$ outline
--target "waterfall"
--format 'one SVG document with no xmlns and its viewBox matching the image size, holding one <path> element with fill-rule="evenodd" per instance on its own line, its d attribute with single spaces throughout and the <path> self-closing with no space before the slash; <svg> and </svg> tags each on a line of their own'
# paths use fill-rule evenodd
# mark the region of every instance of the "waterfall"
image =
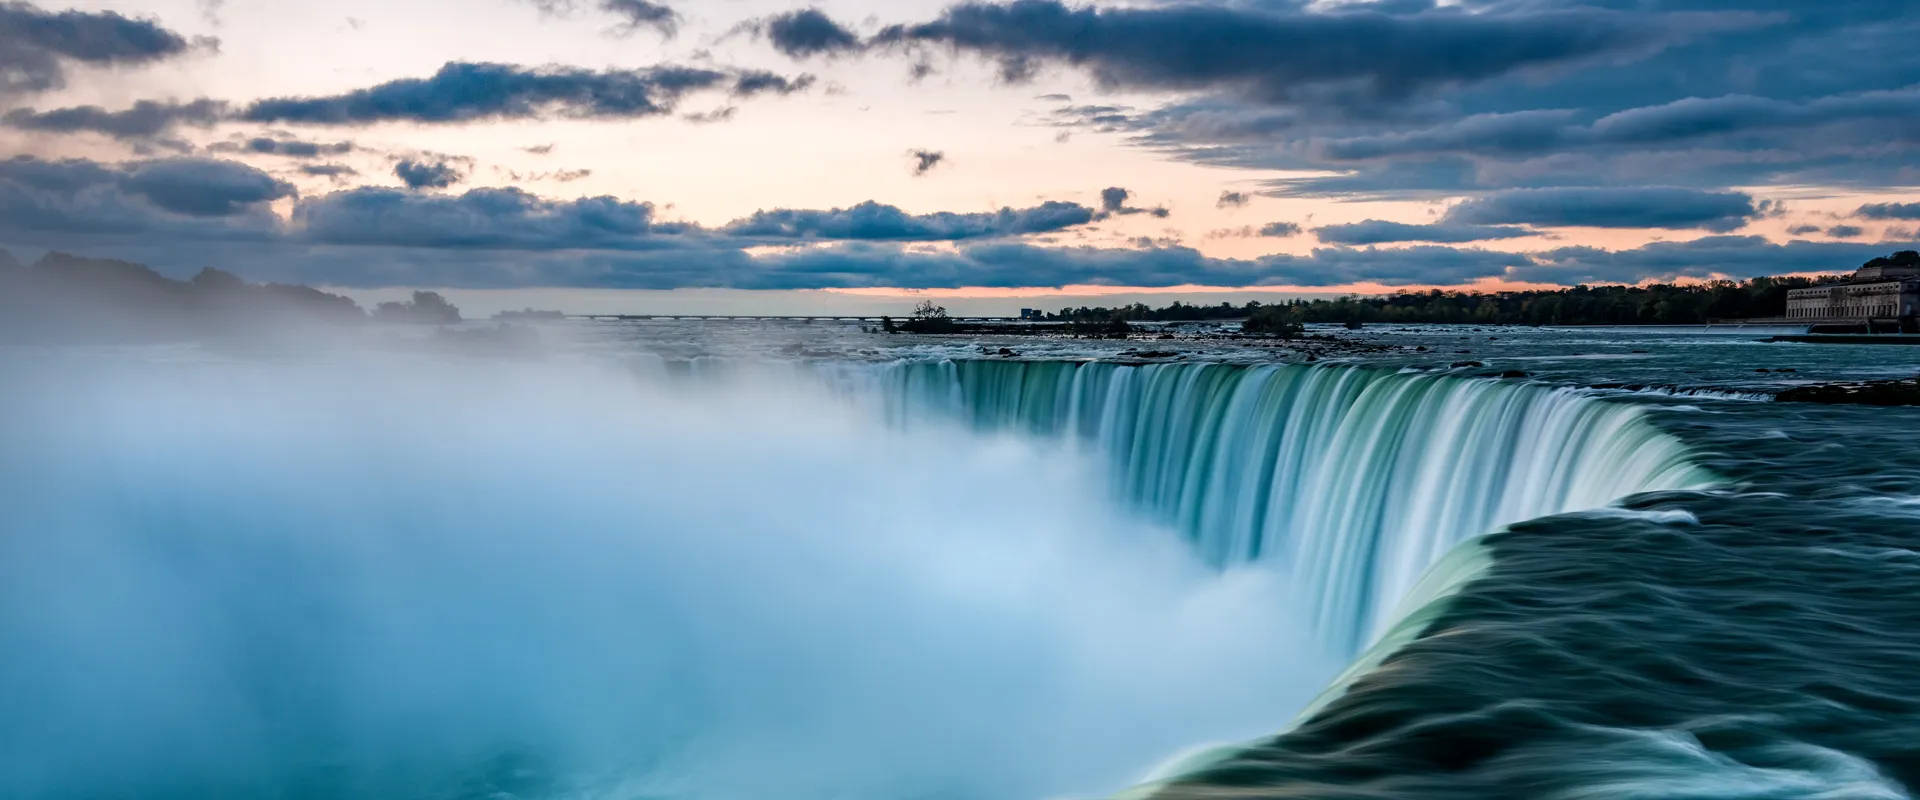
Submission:
<svg viewBox="0 0 1920 800">
<path fill-rule="evenodd" d="M 1566 389 L 1448 375 L 1333 366 L 1188 364 L 1130 365 L 1095 362 L 979 361 L 903 362 L 883 370 L 881 393 L 895 422 L 953 415 L 982 430 L 1023 432 L 1097 448 L 1110 459 L 1112 486 L 1125 500 L 1184 534 L 1203 557 L 1219 566 L 1273 559 L 1292 569 L 1312 624 L 1331 645 L 1356 654 L 1395 624 L 1394 611 L 1425 571 L 1456 544 L 1519 520 L 1601 506 L 1632 493 L 1706 486 L 1714 477 L 1691 463 L 1683 444 L 1646 421 L 1643 409 Z"/>
</svg>

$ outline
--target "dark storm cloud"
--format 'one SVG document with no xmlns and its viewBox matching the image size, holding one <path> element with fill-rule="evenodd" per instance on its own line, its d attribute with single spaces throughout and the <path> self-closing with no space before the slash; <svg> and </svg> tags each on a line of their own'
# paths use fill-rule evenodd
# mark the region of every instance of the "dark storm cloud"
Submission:
<svg viewBox="0 0 1920 800">
<path fill-rule="evenodd" d="M 26 2 L 0 2 L 0 96 L 16 92 L 41 92 L 66 85 L 66 64 L 77 63 L 95 66 L 137 66 L 151 63 L 188 52 L 189 40 L 151 20 L 129 18 L 114 12 L 48 11 Z"/>
<path fill-rule="evenodd" d="M 561 169 L 549 171 L 522 172 L 511 170 L 503 170 L 509 179 L 518 182 L 531 182 L 550 181 L 562 183 L 568 183 L 590 177 L 594 172 L 589 169 Z M 501 169 L 496 167 L 496 172 Z"/>
<path fill-rule="evenodd" d="M 242 152 L 260 155 L 273 155 L 302 159 L 346 154 L 354 151 L 356 145 L 346 141 L 327 143 L 275 136 L 258 136 L 237 142 L 222 142 L 209 146 L 210 150 L 217 152 Z"/>
<path fill-rule="evenodd" d="M 1470 0 L 1446 10 L 1371 4 L 1371 11 L 1411 27 L 1441 15 L 1508 23 L 1535 15 L 1603 13 L 1634 31 L 1672 19 L 1705 25 L 1651 47 L 1449 84 L 1446 91 L 1383 97 L 1337 82 L 1301 83 L 1277 100 L 1224 81 L 1195 87 L 1200 93 L 1153 109 L 1057 113 L 1054 123 L 1073 128 L 1122 132 L 1143 147 L 1198 162 L 1236 168 L 1320 173 L 1274 180 L 1267 189 L 1278 194 L 1419 198 L 1503 188 L 1614 185 L 1676 185 L 1700 188 L 1785 184 L 1869 188 L 1920 185 L 1920 78 L 1920 5 L 1898 0 L 1858 0 L 1842 3 L 1766 0 L 1741 4 L 1740 20 L 1718 15 L 1730 5 L 1699 0 L 1644 0 L 1628 3 L 1575 0 Z M 1144 69 L 1184 56 L 1174 47 L 1136 57 Z M 1402 60 L 1398 50 L 1383 61 L 1383 70 Z M 1096 41 L 1089 52 L 1104 53 L 1113 46 Z M 1091 23 L 1076 36 L 1109 29 Z M 1356 58 L 1376 54 L 1372 46 L 1360 46 Z M 982 28 L 997 37 L 1005 27 Z"/>
<path fill-rule="evenodd" d="M 120 139 L 148 139 L 167 132 L 178 125 L 205 127 L 215 124 L 226 116 L 228 106 L 223 102 L 207 99 L 200 99 L 185 103 L 140 100 L 127 109 L 115 111 L 92 105 L 53 109 L 43 112 L 32 109 L 14 109 L 0 117 L 0 122 L 15 129 L 60 133 L 92 132 Z"/>
<path fill-rule="evenodd" d="M 295 194 L 292 186 L 256 169 L 230 161 L 182 158 L 143 162 L 132 167 L 121 182 L 124 189 L 147 200 L 163 210 L 190 216 L 228 216 L 255 205 Z"/>
<path fill-rule="evenodd" d="M 879 45 L 934 44 L 998 59 L 1004 79 L 1023 80 L 1042 64 L 1059 63 L 1085 68 L 1104 86 L 1129 89 L 1221 90 L 1268 102 L 1308 97 L 1319 87 L 1338 86 L 1364 96 L 1399 97 L 1432 87 L 1481 81 L 1532 68 L 1648 52 L 1676 39 L 1681 32 L 1737 23 L 1701 15 L 1657 16 L 1588 8 L 1552 9 L 1470 14 L 1446 11 L 1394 15 L 1375 9 L 1340 12 L 1309 12 L 1294 4 L 1228 6 L 1191 4 L 1126 8 L 1072 7 L 1056 0 L 1016 0 L 1005 4 L 970 2 L 951 6 L 932 22 L 887 27 L 873 39 Z"/>
<path fill-rule="evenodd" d="M 168 159 L 109 165 L 78 159 L 53 161 L 22 156 L 0 161 L 0 234 L 17 243 L 33 243 L 52 236 L 77 245 L 94 244 L 130 237 L 160 251 L 186 243 L 241 238 L 265 240 L 272 231 L 272 217 L 265 213 L 264 203 L 293 195 L 293 187 L 257 170 L 232 162 L 198 159 Z"/>
<path fill-rule="evenodd" d="M 1920 220 L 1920 203 L 1875 203 L 1861 206 L 1855 213 L 1859 217 L 1867 219 L 1880 220 Z"/>
<path fill-rule="evenodd" d="M 1920 117 L 1920 90 L 1899 90 L 1817 98 L 1799 103 L 1746 95 L 1731 95 L 1714 98 L 1691 97 L 1662 104 L 1618 111 L 1584 124 L 1577 121 L 1578 110 L 1554 109 L 1472 115 L 1416 130 L 1361 136 L 1314 140 L 1315 154 L 1338 161 L 1433 155 L 1511 156 L 1591 149 L 1681 146 L 1695 141 L 1734 135 L 1752 136 L 1880 122 L 1890 133 L 1903 136 L 1910 120 Z"/>
<path fill-rule="evenodd" d="M 565 201 L 545 199 L 516 188 L 476 188 L 457 195 L 421 194 L 393 189 L 366 187 L 314 198 L 298 205 L 292 215 L 297 235 L 321 243 L 459 249 L 628 249 L 649 247 L 651 235 L 686 231 L 684 224 L 656 225 L 653 205 L 600 197 Z"/>
<path fill-rule="evenodd" d="M 783 96 L 810 88 L 816 80 L 812 75 L 802 75 L 791 78 L 767 71 L 750 70 L 739 73 L 734 80 L 732 93 L 738 96 L 747 97 L 759 94 L 769 93 Z"/>
<path fill-rule="evenodd" d="M 71 194 L 96 185 L 113 183 L 122 173 L 118 168 L 78 159 L 50 161 L 28 156 L 17 156 L 0 162 L 0 180 L 14 186 Z"/>
<path fill-rule="evenodd" d="M 622 20 L 620 26 L 614 29 L 615 33 L 626 35 L 643 28 L 650 28 L 661 34 L 663 38 L 672 38 L 677 32 L 682 17 L 669 6 L 644 0 L 598 0 L 594 5 L 597 10 L 618 17 Z M 569 17 L 580 9 L 581 0 L 524 0 L 546 17 Z"/>
<path fill-rule="evenodd" d="M 1467 200 L 1450 208 L 1442 220 L 1447 223 L 1473 225 L 1521 225 L 1567 227 L 1699 229 L 1722 232 L 1738 229 L 1762 213 L 1749 195 L 1736 192 L 1710 192 L 1670 187 L 1582 187 L 1509 190 Z"/>
<path fill-rule="evenodd" d="M 912 216 L 893 206 L 869 202 L 845 209 L 820 210 L 786 209 L 764 210 L 714 230 L 683 223 L 659 221 L 653 204 L 603 197 L 564 201 L 545 199 L 518 189 L 473 189 L 459 195 L 422 195 L 387 189 L 363 188 L 304 201 L 296 209 L 294 219 L 310 238 L 330 243 L 420 247 L 643 250 L 695 246 L 744 248 L 775 241 L 809 240 L 948 241 L 1052 232 L 1092 221 L 1094 211 L 1078 204 L 1051 202 L 1029 208 L 980 213 L 940 212 Z"/>
<path fill-rule="evenodd" d="M 1089 285 L 1162 287 L 1190 284 L 1222 286 L 1281 285 L 1327 286 L 1360 281 L 1381 281 L 1399 286 L 1424 281 L 1453 283 L 1502 274 L 1512 265 L 1526 263 L 1526 257 L 1482 251 L 1422 248 L 1387 251 L 1326 248 L 1305 256 L 1278 256 L 1259 259 L 1214 259 L 1184 246 L 1129 249 L 1039 247 L 1015 243 L 968 244 L 950 252 L 918 252 L 887 244 L 848 243 L 743 259 L 736 254 L 694 250 L 612 254 L 545 265 L 541 256 L 518 260 L 523 271 L 499 270 L 505 280 L 525 282 L 529 272 L 575 282 L 568 285 L 668 288 L 691 285 L 752 289 L 1009 287 Z"/>
<path fill-rule="evenodd" d="M 1777 245 L 1757 236 L 1711 236 L 1686 242 L 1654 242 L 1631 250 L 1610 251 L 1589 247 L 1568 247 L 1533 254 L 1534 263 L 1513 270 L 1514 279 L 1566 284 L 1604 282 L 1635 282 L 1647 277 L 1669 278 L 1726 275 L 1737 278 L 1815 271 L 1841 272 L 1850 270 L 1871 258 L 1911 246 L 1900 242 L 1856 243 L 1795 241 Z"/>
<path fill-rule="evenodd" d="M 1707 188 L 1776 183 L 1877 186 L 1920 184 L 1920 171 L 1912 165 L 1920 151 L 1920 136 L 1897 115 L 1833 116 L 1818 124 L 1773 125 L 1713 134 L 1703 127 L 1669 131 L 1655 139 L 1650 129 L 1602 131 L 1575 119 L 1585 113 L 1575 109 L 1542 109 L 1444 119 L 1448 109 L 1436 106 L 1407 107 L 1395 117 L 1344 119 L 1211 101 L 1182 103 L 1147 113 L 1110 113 L 1097 120 L 1084 116 L 1056 115 L 1059 124 L 1130 133 L 1135 142 L 1178 157 L 1226 167 L 1319 171 L 1320 175 L 1275 180 L 1271 188 L 1295 195 L 1361 194 L 1410 197 L 1488 188 L 1661 183 Z"/>
<path fill-rule="evenodd" d="M 1061 285 L 1071 283 L 1122 285 L 1336 283 L 1352 278 L 1381 279 L 1399 263 L 1403 279 L 1435 279 L 1495 269 L 1514 258 L 1503 254 L 1432 252 L 1410 257 L 1327 250 L 1310 257 L 1220 261 L 1179 246 L 1141 249 L 1043 248 L 1014 243 L 966 244 L 950 253 L 925 253 L 853 237 L 968 239 L 1046 231 L 1091 221 L 1092 209 L 1063 202 L 983 214 L 906 215 L 873 206 L 837 212 L 780 211 L 742 220 L 730 232 L 659 220 L 654 205 L 605 197 L 555 201 L 515 189 L 476 188 L 455 196 L 366 187 L 300 199 L 288 221 L 259 213 L 266 200 L 289 196 L 291 189 L 250 168 L 225 162 L 143 162 L 126 166 L 20 158 L 0 163 L 0 244 L 58 247 L 137 258 L 160 266 L 223 263 L 259 278 L 360 286 L 410 285 L 801 288 Z M 835 241 L 839 244 L 752 256 L 748 249 L 772 241 Z"/>
<path fill-rule="evenodd" d="M 847 210 L 772 210 L 717 229 L 660 219 L 654 204 L 605 197 L 551 200 L 519 189 L 478 188 L 451 195 L 367 187 L 295 199 L 292 187 L 246 165 L 201 159 L 164 159 L 115 164 L 18 158 L 0 161 L 0 246 L 54 247 L 175 267 L 230 266 L 254 278 L 365 287 L 391 286 L 819 289 L 839 287 L 923 288 L 1100 285 L 1327 286 L 1365 281 L 1394 286 L 1461 283 L 1487 278 L 1571 283 L 1846 269 L 1908 243 L 1797 242 L 1779 246 L 1753 236 L 1716 236 L 1618 251 L 1576 246 L 1523 254 L 1434 245 L 1394 248 L 1328 246 L 1308 253 L 1245 259 L 1210 258 L 1190 248 L 1152 243 L 1140 248 L 1038 247 L 1011 238 L 1084 224 L 1100 215 L 1093 209 L 1064 202 L 981 214 L 909 214 L 873 202 Z M 954 247 L 933 252 L 907 245 L 913 241 L 952 241 Z M 293 199 L 290 219 L 268 213 L 269 203 Z M 766 250 L 765 244 L 807 242 L 807 247 Z"/>
<path fill-rule="evenodd" d="M 1133 194 L 1129 190 L 1121 187 L 1109 187 L 1100 191 L 1101 201 L 1101 216 L 1124 216 L 1144 213 L 1159 218 L 1170 217 L 1170 211 L 1164 207 L 1144 208 L 1129 206 L 1127 202 Z"/>
<path fill-rule="evenodd" d="M 576 0 L 525 0 L 533 6 L 544 16 L 560 17 L 570 14 L 577 10 L 578 5 Z"/>
<path fill-rule="evenodd" d="M 958 240 L 1052 232 L 1092 222 L 1095 216 L 1094 210 L 1080 204 L 1051 201 L 1025 209 L 1003 208 L 995 212 L 971 213 L 940 212 L 917 215 L 909 214 L 896 207 L 870 201 L 845 209 L 834 209 L 825 211 L 780 209 L 759 211 L 749 217 L 730 223 L 720 230 L 734 236 L 786 239 L 897 240 Z"/>
<path fill-rule="evenodd" d="M 908 153 L 914 160 L 913 172 L 915 176 L 923 176 L 946 159 L 943 151 L 913 150 Z"/>
<path fill-rule="evenodd" d="M 1525 228 L 1511 226 L 1438 223 L 1434 224 L 1413 224 L 1369 219 L 1358 223 L 1336 224 L 1315 228 L 1313 232 L 1321 241 L 1334 244 L 1361 245 L 1402 242 L 1458 243 L 1517 238 L 1535 235 L 1534 231 Z"/>
<path fill-rule="evenodd" d="M 655 205 L 602 196 L 558 201 L 515 188 L 478 188 L 455 194 L 435 194 L 368 186 L 298 199 L 287 221 L 255 213 L 225 226 L 211 227 L 201 219 L 256 211 L 267 202 L 295 195 L 292 187 L 258 170 L 235 162 L 200 159 L 155 160 L 113 166 L 84 160 L 51 161 L 22 157 L 0 162 L 0 228 L 14 234 L 93 230 L 104 234 L 147 233 L 156 249 L 191 241 L 242 238 L 294 244 L 474 250 L 597 250 L 650 251 L 664 249 L 740 250 L 770 243 L 800 241 L 959 241 L 1053 232 L 1091 222 L 1095 211 L 1083 205 L 1058 202 L 988 212 L 908 214 L 895 207 L 869 201 L 844 210 L 772 209 L 715 229 L 658 219 Z M 457 157 L 421 155 L 402 163 L 396 171 L 413 187 L 442 187 L 467 171 L 471 162 Z M 341 165 L 310 165 L 303 174 L 331 178 L 354 173 Z M 579 173 L 556 173 L 554 180 L 570 180 Z"/>
<path fill-rule="evenodd" d="M 1713 98 L 1691 97 L 1656 106 L 1628 109 L 1600 118 L 1592 124 L 1589 135 L 1600 142 L 1622 144 L 1666 143 L 1719 136 L 1732 133 L 1754 133 L 1833 126 L 1836 122 L 1887 120 L 1899 124 L 1920 116 L 1920 91 L 1908 89 L 1897 91 L 1876 91 L 1824 97 L 1798 102 L 1746 95 L 1730 95 Z"/>
<path fill-rule="evenodd" d="M 818 55 L 832 55 L 858 51 L 862 47 L 860 39 L 853 31 L 843 26 L 816 8 L 805 8 L 773 16 L 754 24 L 755 28 L 764 34 L 777 51 L 792 58 L 803 59 Z"/>
<path fill-rule="evenodd" d="M 670 7 L 645 0 L 601 0 L 600 9 L 619 16 L 623 19 L 623 29 L 629 31 L 650 27 L 667 39 L 676 35 L 680 21 L 680 14 Z"/>
<path fill-rule="evenodd" d="M 949 251 L 925 252 L 895 244 L 854 242 L 753 256 L 733 245 L 687 236 L 654 236 L 649 247 L 594 248 L 568 245 L 565 225 L 530 237 L 525 229 L 510 226 L 516 237 L 496 237 L 497 246 L 476 243 L 483 229 L 471 223 L 495 221 L 496 215 L 481 213 L 477 217 L 451 219 L 433 235 L 420 235 L 387 225 L 368 237 L 337 228 L 324 237 L 295 235 L 285 242 L 218 240 L 156 248 L 144 240 L 90 248 L 89 254 L 134 259 L 182 273 L 215 263 L 254 279 L 359 287 L 438 286 L 469 288 L 559 287 L 663 289 L 701 287 L 752 289 L 1020 287 L 1082 285 L 1161 287 L 1189 284 L 1220 286 L 1330 286 L 1373 281 L 1389 286 L 1448 285 L 1488 278 L 1573 283 L 1726 274 L 1738 277 L 1800 271 L 1845 271 L 1893 249 L 1913 249 L 1913 243 L 1800 242 L 1774 246 L 1757 237 L 1713 237 L 1690 243 L 1657 243 L 1624 251 L 1572 248 L 1517 254 L 1436 245 L 1389 249 L 1326 247 L 1301 256 L 1281 255 L 1252 259 L 1216 259 L 1182 246 L 1133 249 L 1039 247 L 1016 243 L 966 244 Z M 377 242 L 475 242 L 468 247 L 410 246 Z M 398 202 L 445 198 L 380 189 Z M 20 243 L 1 234 L 0 243 Z M 0 216 L 0 235 L 9 221 Z"/>
<path fill-rule="evenodd" d="M 446 188 L 465 179 L 465 171 L 446 161 L 421 161 L 406 159 L 397 163 L 393 173 L 410 189 L 430 188 L 435 189 Z"/>
<path fill-rule="evenodd" d="M 525 119 L 551 116 L 584 119 L 640 118 L 670 113 L 684 96 L 701 90 L 726 91 L 745 96 L 769 92 L 784 94 L 810 86 L 811 76 L 788 78 L 762 71 L 731 71 L 673 66 L 597 71 L 567 67 L 527 68 L 508 64 L 451 62 L 429 78 L 396 80 L 334 96 L 264 99 L 249 106 L 238 115 L 247 121 L 355 125 L 384 122 L 453 123 L 487 119 Z"/>
<path fill-rule="evenodd" d="M 358 171 L 349 166 L 340 164 L 311 164 L 300 166 L 299 171 L 303 174 L 311 176 L 332 178 L 336 179 L 358 175 Z"/>
<path fill-rule="evenodd" d="M 1216 208 L 1242 208 L 1250 202 L 1250 197 L 1245 193 L 1234 191 L 1222 191 L 1216 203 Z"/>
<path fill-rule="evenodd" d="M 722 123 L 732 121 L 739 110 L 733 106 L 724 106 L 719 108 L 703 112 L 693 112 L 683 115 L 682 119 L 692 124 L 701 125 Z"/>
</svg>

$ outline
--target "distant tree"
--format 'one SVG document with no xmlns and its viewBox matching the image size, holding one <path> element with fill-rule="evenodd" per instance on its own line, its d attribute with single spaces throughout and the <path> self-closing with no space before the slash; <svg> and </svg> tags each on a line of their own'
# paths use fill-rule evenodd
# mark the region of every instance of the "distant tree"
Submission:
<svg viewBox="0 0 1920 800">
<path fill-rule="evenodd" d="M 214 337 L 251 336 L 283 329 L 283 322 L 357 323 L 366 317 L 353 300 L 307 287 L 250 284 L 230 273 L 208 267 L 184 282 L 168 278 L 143 265 L 108 259 L 95 259 L 50 251 L 30 267 L 21 267 L 0 251 L 0 340 L 20 339 L 58 341 L 167 341 Z"/>
<path fill-rule="evenodd" d="M 1562 289 L 1487 293 L 1433 290 L 1377 296 L 1347 296 L 1329 299 L 1295 300 L 1280 304 L 1195 306 L 1176 301 L 1158 310 L 1137 303 L 1117 308 L 1065 308 L 1046 317 L 1050 321 L 1097 324 L 1112 319 L 1166 321 L 1251 320 L 1266 309 L 1288 309 L 1298 322 L 1315 324 L 1422 323 L 1509 325 L 1581 325 L 1700 324 L 1711 320 L 1782 316 L 1789 290 L 1845 280 L 1844 276 L 1809 277 L 1759 277 L 1743 282 L 1723 280 L 1694 284 L 1658 284 L 1635 286 L 1578 286 Z M 1920 253 L 1905 251 L 1868 262 L 1868 266 L 1920 264 Z M 1285 318 L 1267 310 L 1268 318 L 1252 323 L 1252 330 Z"/>
<path fill-rule="evenodd" d="M 1294 338 L 1300 336 L 1305 330 L 1300 314 L 1291 306 L 1273 305 L 1259 308 L 1242 323 L 1242 332 L 1273 335 L 1282 338 Z"/>
<path fill-rule="evenodd" d="M 203 269 L 192 277 L 190 281 L 195 289 L 206 292 L 233 293 L 244 291 L 247 287 L 245 281 L 231 273 L 209 267 Z"/>
<path fill-rule="evenodd" d="M 1915 266 L 1920 266 L 1920 252 L 1908 250 L 1906 251 L 1897 251 L 1890 256 L 1874 258 L 1865 263 L 1862 267 Z"/>
<path fill-rule="evenodd" d="M 455 324 L 462 321 L 459 310 L 436 292 L 426 291 L 414 291 L 409 302 L 384 302 L 379 304 L 374 313 L 375 318 L 387 322 L 423 324 Z"/>
<path fill-rule="evenodd" d="M 937 334 L 954 332 L 955 326 L 944 307 L 934 305 L 930 300 L 922 300 L 914 309 L 910 318 L 901 326 L 904 331 L 911 333 Z"/>
</svg>

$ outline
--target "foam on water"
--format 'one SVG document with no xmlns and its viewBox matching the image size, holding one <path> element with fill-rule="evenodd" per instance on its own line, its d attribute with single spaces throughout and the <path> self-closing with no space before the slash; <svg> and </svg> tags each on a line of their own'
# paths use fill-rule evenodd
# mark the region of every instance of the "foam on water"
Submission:
<svg viewBox="0 0 1920 800">
<path fill-rule="evenodd" d="M 986 430 L 1008 430 L 1085 442 L 1108 462 L 1111 482 L 1123 496 L 1183 533 L 1212 564 L 1281 563 L 1296 573 L 1315 626 L 1335 649 L 1356 654 L 1399 620 L 1395 609 L 1426 570 L 1460 542 L 1521 520 L 1601 506 L 1637 492 L 1710 486 L 1717 478 L 1693 463 L 1685 446 L 1646 422 L 1639 407 L 1606 402 L 1576 390 L 1444 375 L 1328 366 L 1185 364 L 1134 366 L 1107 363 L 970 361 L 903 363 L 880 375 L 896 420 L 959 416 Z"/>
</svg>

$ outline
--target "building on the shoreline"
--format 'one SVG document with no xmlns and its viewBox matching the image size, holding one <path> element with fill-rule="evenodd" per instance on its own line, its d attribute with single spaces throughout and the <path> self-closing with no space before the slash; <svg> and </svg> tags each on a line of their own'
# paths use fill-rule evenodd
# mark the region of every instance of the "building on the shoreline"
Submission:
<svg viewBox="0 0 1920 800">
<path fill-rule="evenodd" d="M 1920 317 L 1920 258 L 1901 258 L 1912 253 L 1896 253 L 1894 258 L 1875 259 L 1859 269 L 1846 281 L 1788 291 L 1786 320 L 1813 325 L 1836 325 L 1865 326 L 1870 331 L 1883 327 L 1896 327 L 1901 330 L 1913 332 Z"/>
</svg>

